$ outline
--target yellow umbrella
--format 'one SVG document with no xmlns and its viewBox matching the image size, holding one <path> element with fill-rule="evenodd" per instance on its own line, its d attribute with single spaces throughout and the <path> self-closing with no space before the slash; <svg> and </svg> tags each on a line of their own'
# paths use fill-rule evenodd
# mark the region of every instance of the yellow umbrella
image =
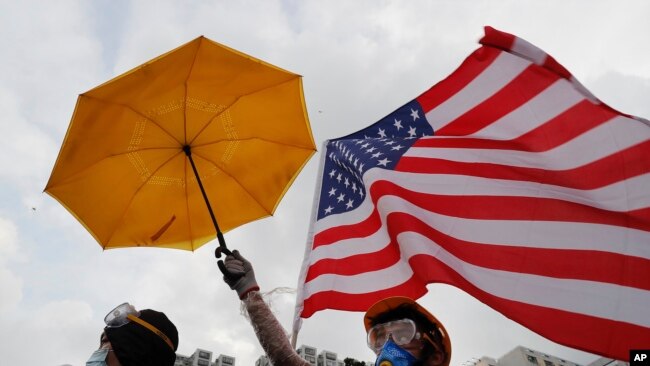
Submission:
<svg viewBox="0 0 650 366">
<path fill-rule="evenodd" d="M 200 36 L 189 43 L 158 57 L 79 96 L 71 122 L 45 191 L 56 199 L 82 223 L 103 248 L 142 246 L 194 250 L 217 236 L 221 246 L 226 248 L 222 233 L 254 220 L 271 215 L 288 188 L 315 150 L 304 102 L 301 77 Z"/>
</svg>

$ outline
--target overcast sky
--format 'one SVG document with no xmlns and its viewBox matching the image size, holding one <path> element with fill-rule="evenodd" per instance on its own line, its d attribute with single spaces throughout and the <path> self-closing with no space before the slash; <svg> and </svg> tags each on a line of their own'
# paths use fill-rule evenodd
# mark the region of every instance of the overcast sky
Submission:
<svg viewBox="0 0 650 366">
<path fill-rule="evenodd" d="M 200 348 L 237 357 L 237 365 L 252 365 L 262 352 L 248 322 L 239 315 L 238 299 L 222 281 L 213 254 L 215 241 L 194 252 L 153 249 L 126 249 L 103 251 L 83 227 L 51 197 L 42 193 L 64 137 L 78 94 L 201 35 L 302 75 L 307 106 L 317 147 L 326 139 L 345 135 L 367 126 L 418 95 L 453 71 L 477 46 L 485 24 L 519 36 L 549 52 L 600 99 L 625 113 L 650 118 L 650 2 L 640 1 L 422 1 L 408 0 L 310 1 L 288 0 L 243 1 L 97 0 L 20 1 L 0 0 L 0 249 L 0 357 L 5 365 L 83 365 L 98 343 L 105 313 L 125 300 L 139 307 L 163 311 L 175 322 L 180 334 L 179 352 L 187 355 Z M 317 153 L 301 173 L 272 218 L 252 223 L 225 235 L 230 247 L 238 249 L 253 262 L 262 290 L 284 287 L 295 288 L 306 238 L 319 157 Z M 554 344 L 516 324 L 458 290 L 444 285 L 431 285 L 422 302 L 446 325 L 453 343 L 452 366 L 483 356 L 498 357 L 520 344 L 579 363 L 588 363 L 598 357 Z M 375 360 L 366 346 L 361 313 L 322 311 L 305 321 L 297 342 L 339 353 L 339 357 Z M 294 294 L 273 296 L 273 306 L 286 330 L 291 328 Z"/>
</svg>

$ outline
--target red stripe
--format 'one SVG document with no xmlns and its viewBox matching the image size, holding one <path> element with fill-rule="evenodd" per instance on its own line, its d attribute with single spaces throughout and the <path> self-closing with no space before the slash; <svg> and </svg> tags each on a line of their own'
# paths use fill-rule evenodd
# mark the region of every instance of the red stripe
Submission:
<svg viewBox="0 0 650 366">
<path fill-rule="evenodd" d="M 650 172 L 650 160 L 645 158 L 650 150 L 650 141 L 646 141 L 606 157 L 583 166 L 568 170 L 558 171 L 551 171 L 537 168 L 517 167 L 488 163 L 455 162 L 449 160 L 403 156 L 395 168 L 396 171 L 431 174 L 453 174 L 520 181 L 527 181 L 585 190 L 597 189 L 618 182 Z"/>
<path fill-rule="evenodd" d="M 412 147 L 435 147 L 481 149 L 493 149 L 538 152 L 547 151 L 561 145 L 615 117 L 619 116 L 610 110 L 594 104 L 585 99 L 565 111 L 554 118 L 532 130 L 512 140 L 494 140 L 479 138 L 435 138 L 442 135 L 438 134 L 432 138 L 420 138 Z"/>
<path fill-rule="evenodd" d="M 409 190 L 388 181 L 376 181 L 370 188 L 371 199 L 375 205 L 380 198 L 385 195 L 391 195 L 398 196 L 426 210 L 449 216 L 474 219 L 499 220 L 524 220 L 576 222 L 604 224 L 650 231 L 650 207 L 624 212 L 614 212 L 577 203 L 547 198 L 496 196 L 481 196 L 475 195 L 453 196 L 422 193 Z M 314 237 L 314 248 L 342 240 L 347 239 L 367 237 L 377 231 L 381 224 L 378 212 L 374 209 L 370 216 L 358 224 L 343 225 L 323 230 Z M 472 175 L 476 175 L 477 167 L 467 169 L 472 171 Z M 453 174 L 459 174 L 461 169 L 454 169 Z M 440 160 L 440 165 L 450 162 Z M 494 165 L 493 171 L 500 166 Z"/>
<path fill-rule="evenodd" d="M 477 288 L 443 263 L 434 258 L 427 256 L 418 256 L 410 260 L 411 267 L 418 269 L 418 275 L 422 280 L 429 283 L 440 282 L 456 286 L 509 318 L 554 341 L 576 348 L 593 352 L 598 351 L 600 354 L 618 359 L 627 359 L 630 345 L 634 343 L 650 345 L 650 328 L 574 313 L 503 299 L 490 294 Z"/>
<path fill-rule="evenodd" d="M 323 274 L 333 274 L 349 276 L 384 269 L 396 264 L 401 256 L 397 242 L 397 236 L 404 232 L 416 232 L 436 243 L 464 262 L 485 268 L 559 278 L 587 280 L 614 284 L 650 290 L 650 260 L 621 254 L 590 250 L 536 248 L 499 245 L 488 245 L 461 240 L 445 234 L 429 226 L 417 218 L 406 213 L 396 212 L 388 215 L 386 225 L 390 238 L 390 243 L 378 251 L 339 259 L 322 259 L 310 266 L 306 279 L 308 282 Z M 626 243 L 612 243 L 612 246 L 624 246 Z"/>
<path fill-rule="evenodd" d="M 427 292 L 426 288 L 426 284 L 419 281 L 415 278 L 412 278 L 401 285 L 379 291 L 359 294 L 348 294 L 336 291 L 325 291 L 314 293 L 304 301 L 304 307 L 301 313 L 301 318 L 308 318 L 316 312 L 321 310 L 330 309 L 353 311 L 365 311 L 372 305 L 378 301 L 391 296 L 405 296 L 414 299 L 421 297 Z"/>
<path fill-rule="evenodd" d="M 525 104 L 559 79 L 558 76 L 537 65 L 532 64 L 500 90 L 473 108 L 467 111 L 456 119 L 434 132 L 436 135 L 451 136 L 465 136 L 470 135 L 480 130 Z"/>
<path fill-rule="evenodd" d="M 495 47 L 507 51 L 511 50 L 517 37 L 511 34 L 505 32 L 499 31 L 489 26 L 484 26 L 484 36 L 478 42 L 486 46 Z"/>
<path fill-rule="evenodd" d="M 417 299 L 426 292 L 425 283 L 444 283 L 457 287 L 513 320 L 550 339 L 568 346 L 590 352 L 597 352 L 605 356 L 627 361 L 629 348 L 643 348 L 650 344 L 650 328 L 606 319 L 508 300 L 490 294 L 477 288 L 445 264 L 430 256 L 415 256 L 409 262 L 416 272 L 408 281 L 396 287 L 380 291 L 361 294 L 348 294 L 335 291 L 326 291 L 315 293 L 304 301 L 301 317 L 307 318 L 317 311 L 327 309 L 333 309 L 353 311 L 365 311 L 373 303 L 388 296 L 407 296 Z M 455 335 L 449 334 L 452 339 Z"/>
<path fill-rule="evenodd" d="M 482 47 L 473 52 L 456 70 L 445 79 L 436 84 L 423 94 L 416 98 L 425 113 L 441 104 L 462 89 L 485 70 L 499 55 L 501 51 L 491 48 Z"/>
</svg>

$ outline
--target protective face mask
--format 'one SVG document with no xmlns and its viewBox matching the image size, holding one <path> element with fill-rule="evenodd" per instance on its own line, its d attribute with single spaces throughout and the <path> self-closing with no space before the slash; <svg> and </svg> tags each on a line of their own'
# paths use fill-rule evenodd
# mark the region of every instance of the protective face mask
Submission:
<svg viewBox="0 0 650 366">
<path fill-rule="evenodd" d="M 93 353 L 90 357 L 86 363 L 86 366 L 107 366 L 106 360 L 109 350 L 106 348 L 102 348 L 104 349 L 99 349 L 93 352 Z"/>
<path fill-rule="evenodd" d="M 412 366 L 417 361 L 415 357 L 405 350 L 400 347 L 396 344 L 389 338 L 384 345 L 375 363 L 375 366 Z"/>
</svg>

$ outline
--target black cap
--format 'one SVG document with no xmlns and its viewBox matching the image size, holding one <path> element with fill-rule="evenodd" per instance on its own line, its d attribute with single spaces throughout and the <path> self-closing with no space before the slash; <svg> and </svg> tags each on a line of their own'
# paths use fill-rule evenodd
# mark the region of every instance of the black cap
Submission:
<svg viewBox="0 0 650 366">
<path fill-rule="evenodd" d="M 115 354 L 120 362 L 124 366 L 173 366 L 176 358 L 175 352 L 178 346 L 178 333 L 176 327 L 167 317 L 164 313 L 148 309 L 140 311 L 140 319 L 150 324 L 166 335 L 173 344 L 173 349 L 156 333 L 142 325 L 132 321 L 120 327 L 111 328 L 107 326 L 104 330 Z"/>
</svg>

